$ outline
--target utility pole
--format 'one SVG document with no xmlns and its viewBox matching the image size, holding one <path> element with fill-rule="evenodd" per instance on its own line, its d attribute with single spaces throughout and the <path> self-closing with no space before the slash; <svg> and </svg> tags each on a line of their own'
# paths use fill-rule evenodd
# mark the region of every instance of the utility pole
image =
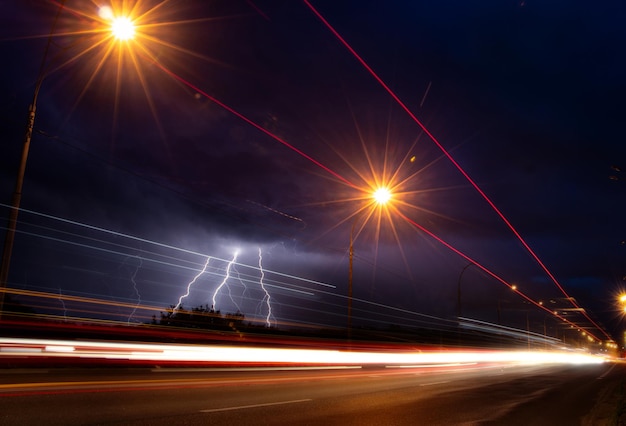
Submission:
<svg viewBox="0 0 626 426">
<path fill-rule="evenodd" d="M 58 10 L 51 30 L 49 35 L 40 67 L 34 91 L 33 98 L 28 110 L 28 115 L 20 163 L 14 191 L 11 202 L 11 207 L 9 213 L 9 217 L 0 266 L 0 320 L 3 315 L 5 294 L 8 281 L 11 258 L 21 200 L 23 183 L 34 125 L 38 95 L 46 73 L 45 69 L 49 50 L 52 43 L 52 37 L 60 14 L 66 1 L 62 0 Z"/>
</svg>

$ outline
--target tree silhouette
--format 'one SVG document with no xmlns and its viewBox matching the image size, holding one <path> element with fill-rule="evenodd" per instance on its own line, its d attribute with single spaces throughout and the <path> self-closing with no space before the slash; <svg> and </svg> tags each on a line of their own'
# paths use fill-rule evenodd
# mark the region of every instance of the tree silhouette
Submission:
<svg viewBox="0 0 626 426">
<path fill-rule="evenodd" d="M 181 305 L 177 310 L 173 304 L 164 312 L 160 312 L 160 319 L 157 323 L 156 318 L 153 318 L 153 324 L 171 327 L 200 329 L 221 330 L 232 330 L 237 331 L 241 326 L 245 318 L 244 314 L 240 312 L 223 314 L 219 311 L 215 311 L 213 306 L 210 307 L 206 304 L 187 310 Z"/>
</svg>

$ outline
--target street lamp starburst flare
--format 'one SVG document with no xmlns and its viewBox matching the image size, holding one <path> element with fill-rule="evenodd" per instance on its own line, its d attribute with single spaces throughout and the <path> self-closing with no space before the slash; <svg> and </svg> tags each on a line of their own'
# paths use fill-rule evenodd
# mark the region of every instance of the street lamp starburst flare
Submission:
<svg viewBox="0 0 626 426">
<path fill-rule="evenodd" d="M 125 41 L 129 40 L 133 38 L 135 33 L 135 27 L 131 19 L 127 17 L 118 17 L 113 19 L 111 25 L 111 29 L 113 36 L 117 39 L 121 41 Z"/>
<path fill-rule="evenodd" d="M 373 192 L 373 197 L 377 204 L 381 205 L 385 205 L 386 204 L 390 201 L 392 197 L 392 193 L 391 192 L 388 188 L 384 187 L 380 187 Z"/>
</svg>

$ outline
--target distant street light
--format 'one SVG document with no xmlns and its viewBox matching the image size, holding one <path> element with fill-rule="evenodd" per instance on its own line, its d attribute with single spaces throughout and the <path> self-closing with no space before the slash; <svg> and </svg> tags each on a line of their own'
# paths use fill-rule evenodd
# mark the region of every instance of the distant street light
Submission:
<svg viewBox="0 0 626 426">
<path fill-rule="evenodd" d="M 5 290 L 8 284 L 9 270 L 19 211 L 21 202 L 22 190 L 27 162 L 34 125 L 38 97 L 42 83 L 47 74 L 46 64 L 49 51 L 54 33 L 60 14 L 64 7 L 65 0 L 62 0 L 56 15 L 49 35 L 36 82 L 32 100 L 28 110 L 28 116 L 21 158 L 14 191 L 11 202 L 11 207 L 9 213 L 9 217 L 0 266 L 0 319 L 3 313 Z M 115 18 L 111 15 L 108 19 L 111 23 L 109 30 L 111 35 L 116 39 L 120 41 L 126 41 L 132 38 L 134 34 L 134 27 L 130 18 Z"/>
</svg>

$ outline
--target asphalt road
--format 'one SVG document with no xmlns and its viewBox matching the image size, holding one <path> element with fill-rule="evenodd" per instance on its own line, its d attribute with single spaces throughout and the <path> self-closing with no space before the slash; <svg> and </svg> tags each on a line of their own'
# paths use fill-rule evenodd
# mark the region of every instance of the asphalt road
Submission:
<svg viewBox="0 0 626 426">
<path fill-rule="evenodd" d="M 510 367 L 475 365 L 428 368 L 352 368 L 348 369 L 259 371 L 253 370 L 102 369 L 6 370 L 0 372 L 0 425 L 336 425 L 604 425 L 618 414 L 621 388 L 626 377 L 626 364 L 606 364 L 579 366 L 522 366 Z"/>
</svg>

